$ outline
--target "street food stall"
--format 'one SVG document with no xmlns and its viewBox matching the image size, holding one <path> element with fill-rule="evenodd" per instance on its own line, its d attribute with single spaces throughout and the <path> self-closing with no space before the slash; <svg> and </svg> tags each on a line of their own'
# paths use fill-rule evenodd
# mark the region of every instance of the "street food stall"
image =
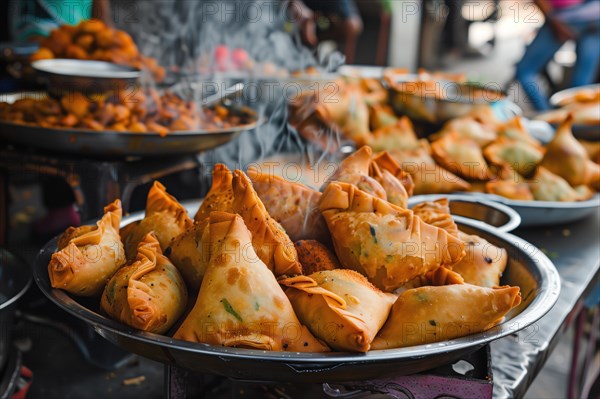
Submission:
<svg viewBox="0 0 600 399">
<path fill-rule="evenodd" d="M 558 92 L 550 99 L 555 109 L 533 115 L 524 112 L 499 85 L 469 81 L 467 74 L 344 65 L 336 54 L 320 61 L 288 36 L 254 26 L 245 33 L 252 38 L 267 36 L 269 40 L 252 46 L 225 35 L 226 44 L 212 38 L 186 50 L 187 62 L 143 51 L 152 40 L 127 32 L 94 19 L 55 28 L 29 58 L 29 89 L 2 95 L 0 106 L 0 216 L 0 312 L 0 398 L 8 397 L 276 397 L 289 398 L 344 397 L 484 398 L 522 397 L 569 326 L 576 327 L 568 396 L 591 394 L 583 376 L 597 353 L 599 303 L 588 300 L 599 285 L 600 175 L 600 86 L 592 85 Z M 43 181 L 38 197 L 53 198 L 68 189 L 77 214 L 64 218 L 47 206 L 45 235 L 22 235 L 22 223 L 43 207 L 24 186 Z"/>
</svg>

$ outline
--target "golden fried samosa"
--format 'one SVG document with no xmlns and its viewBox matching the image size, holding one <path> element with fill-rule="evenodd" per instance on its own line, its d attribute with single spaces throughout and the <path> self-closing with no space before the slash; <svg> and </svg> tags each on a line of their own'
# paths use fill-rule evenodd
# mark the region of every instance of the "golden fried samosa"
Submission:
<svg viewBox="0 0 600 399">
<path fill-rule="evenodd" d="M 195 292 L 199 290 L 204 275 L 210 258 L 210 244 L 208 241 L 208 219 L 203 219 L 203 223 L 196 223 L 178 236 L 174 238 L 169 247 L 165 252 L 169 258 L 182 274 L 189 288 Z"/>
<path fill-rule="evenodd" d="M 410 150 L 418 147 L 419 142 L 413 127 L 412 123 L 408 117 L 404 116 L 394 122 L 396 123 L 380 127 L 369 135 L 368 144 L 375 152 L 390 150 Z"/>
<path fill-rule="evenodd" d="M 370 122 L 370 126 L 371 130 L 375 131 L 378 129 L 393 125 L 398 121 L 398 117 L 395 114 L 392 108 L 387 104 L 373 104 L 369 106 Z"/>
<path fill-rule="evenodd" d="M 321 191 L 324 191 L 328 184 L 333 181 L 346 182 L 354 185 L 360 189 L 379 198 L 386 199 L 387 195 L 380 183 L 369 175 L 369 168 L 371 163 L 372 153 L 372 149 L 368 146 L 364 146 L 343 160 L 336 171 L 321 188 Z"/>
<path fill-rule="evenodd" d="M 594 162 L 598 164 L 600 164 L 600 141 L 596 142 L 580 140 L 578 140 L 582 146 L 583 146 L 587 153 L 590 159 Z"/>
<path fill-rule="evenodd" d="M 488 330 L 500 322 L 509 311 L 520 304 L 521 299 L 519 287 L 502 287 L 492 288 L 480 287 L 469 284 L 455 284 L 440 286 L 427 286 L 408 290 L 401 294 L 393 306 L 389 318 L 373 342 L 370 349 L 386 349 L 419 345 L 453 339 Z"/>
<path fill-rule="evenodd" d="M 541 148 L 532 145 L 525 142 L 512 139 L 501 138 L 484 149 L 484 156 L 492 163 L 498 165 L 507 165 L 520 174 L 524 176 L 529 176 L 534 172 L 536 167 L 540 162 L 544 156 L 544 152 Z"/>
<path fill-rule="evenodd" d="M 318 209 L 318 201 L 321 197 L 321 193 L 302 184 L 291 182 L 273 174 L 261 173 L 253 167 L 247 169 L 247 174 L 250 179 L 255 190 L 268 212 L 285 230 L 292 241 L 307 239 L 313 239 L 325 243 L 330 243 L 330 237 L 324 220 Z"/>
<path fill-rule="evenodd" d="M 119 227 L 122 215 L 121 200 L 117 200 L 104 208 L 104 215 L 93 227 L 83 226 L 69 231 L 69 239 L 68 244 L 52 255 L 48 268 L 49 277 L 52 287 L 62 289 L 72 294 L 80 296 L 93 296 L 100 293 L 109 279 L 126 262 L 124 247 L 119 235 Z"/>
<path fill-rule="evenodd" d="M 141 330 L 159 334 L 165 334 L 182 315 L 187 303 L 187 289 L 182 277 L 177 268 L 163 255 L 154 233 L 149 233 L 138 246 L 138 251 L 135 262 L 118 270 L 109 281 L 104 290 L 101 300 L 101 309 L 111 317 L 127 325 Z"/>
<path fill-rule="evenodd" d="M 80 236 L 97 229 L 97 225 L 81 225 L 83 226 L 74 227 L 72 226 L 67 228 L 59 237 L 57 244 L 57 248 L 59 251 L 66 247 L 73 238 Z"/>
<path fill-rule="evenodd" d="M 308 329 L 299 322 L 289 300 L 277 282 L 273 274 L 260 259 L 254 250 L 251 241 L 251 234 L 240 216 L 228 213 L 212 212 L 209 219 L 209 232 L 212 248 L 210 261 L 194 307 L 175 334 L 173 338 L 222 346 L 279 351 L 306 352 L 321 352 L 329 350 L 313 336 Z"/>
<path fill-rule="evenodd" d="M 330 125 L 337 126 L 344 136 L 352 140 L 358 145 L 364 145 L 367 141 L 370 135 L 369 122 L 369 111 L 361 90 L 357 87 L 340 84 L 337 91 L 326 94 L 323 92 L 323 100 L 318 102 L 315 107 L 315 111 L 319 118 Z"/>
<path fill-rule="evenodd" d="M 283 228 L 274 218 L 270 216 L 261 200 L 254 189 L 250 180 L 241 170 L 235 170 L 233 181 L 234 200 L 233 205 L 234 212 L 241 216 L 252 235 L 252 244 L 259 257 L 276 276 L 300 274 L 302 270 L 295 247 Z"/>
<path fill-rule="evenodd" d="M 458 238 L 459 233 L 458 228 L 451 215 L 448 198 L 442 198 L 437 200 L 424 202 L 415 205 L 412 209 L 415 215 L 419 217 L 425 222 L 429 224 L 440 228 L 446 231 L 451 235 Z"/>
<path fill-rule="evenodd" d="M 280 280 L 280 284 L 286 287 L 285 291 L 300 321 L 309 328 L 314 335 L 325 342 L 333 349 L 341 351 L 358 352 L 367 352 L 372 341 L 379 330 L 385 322 L 392 306 L 396 299 L 395 295 L 382 292 L 371 284 L 364 276 L 354 271 L 345 269 L 316 272 L 307 277 L 302 275 Z"/>
<path fill-rule="evenodd" d="M 212 184 L 210 189 L 193 219 L 202 225 L 199 229 L 203 229 L 207 222 L 210 212 L 214 211 L 229 212 L 233 212 L 233 190 L 232 186 L 233 174 L 224 164 L 216 164 L 213 169 L 212 174 Z"/>
<path fill-rule="evenodd" d="M 492 177 L 480 147 L 474 140 L 462 137 L 454 132 L 445 134 L 431 144 L 432 155 L 437 162 L 445 168 L 467 179 L 480 180 L 488 180 Z"/>
<path fill-rule="evenodd" d="M 500 278 L 506 267 L 508 259 L 507 251 L 503 248 L 499 248 L 490 243 L 486 240 L 476 235 L 469 235 L 460 231 L 459 238 L 465 242 L 466 254 L 459 262 L 452 266 L 452 270 L 460 274 L 466 283 L 489 288 L 500 285 Z"/>
<path fill-rule="evenodd" d="M 193 225 L 192 221 L 189 217 L 185 208 L 172 196 L 166 192 L 166 188 L 159 182 L 155 181 L 148 194 L 146 208 L 145 217 L 131 232 L 125 246 L 128 260 L 133 260 L 137 253 L 137 246 L 149 232 L 154 231 L 163 251 L 171 244 L 171 241 Z"/>
<path fill-rule="evenodd" d="M 521 116 L 517 116 L 499 127 L 498 132 L 498 136 L 510 139 L 521 141 L 529 144 L 533 146 L 541 147 L 541 143 L 536 139 L 528 133 L 523 124 Z"/>
<path fill-rule="evenodd" d="M 476 142 L 480 147 L 484 147 L 497 139 L 497 134 L 494 128 L 480 123 L 471 117 L 464 117 L 460 118 L 456 118 L 451 120 L 444 125 L 441 133 L 438 137 L 448 132 L 455 131 L 459 137 L 470 139 Z M 436 137 L 431 139 L 436 139 Z"/>
<path fill-rule="evenodd" d="M 366 193 L 347 183 L 330 183 L 320 200 L 319 207 L 328 225 L 338 258 L 344 267 L 361 272 L 376 286 L 386 291 L 394 290 L 413 278 L 445 265 L 451 266 L 464 256 L 464 242 L 450 235 L 444 230 L 426 223 L 409 210 L 403 209 Z"/>
<path fill-rule="evenodd" d="M 370 169 L 370 174 L 375 180 L 379 182 L 386 192 L 387 201 L 402 208 L 407 208 L 409 195 L 401 181 L 399 180 L 386 169 L 381 169 L 377 163 L 373 162 L 372 161 Z"/>
<path fill-rule="evenodd" d="M 560 125 L 556 131 L 555 135 L 547 147 L 546 153 L 540 165 L 547 169 L 551 172 L 565 179 L 573 187 L 581 185 L 594 185 L 600 183 L 600 165 L 590 160 L 587 152 L 583 146 L 573 137 L 571 127 L 573 119 L 570 115 L 565 122 Z"/>
<path fill-rule="evenodd" d="M 307 275 L 320 271 L 337 269 L 341 268 L 339 261 L 334 253 L 326 246 L 320 242 L 315 240 L 301 240 L 294 243 L 297 251 L 299 260 L 302 266 L 302 274 Z"/>
<path fill-rule="evenodd" d="M 495 181 L 486 182 L 485 187 L 485 192 L 492 194 L 499 195 L 506 198 L 515 200 L 530 201 L 534 200 L 534 197 L 531 191 L 529 183 L 523 182 L 518 182 L 511 180 L 493 180 Z"/>
<path fill-rule="evenodd" d="M 372 158 L 372 163 L 375 163 L 380 169 L 388 171 L 401 182 L 409 196 L 413 195 L 415 185 L 412 178 L 410 174 L 404 171 L 400 166 L 400 165 L 392 156 L 388 151 L 383 151 Z"/>
<path fill-rule="evenodd" d="M 539 167 L 529 184 L 530 188 L 535 200 L 542 201 L 563 201 L 567 202 L 572 201 L 576 201 L 580 198 L 580 194 L 570 186 L 566 180 L 543 167 Z"/>
<path fill-rule="evenodd" d="M 422 142 L 421 146 L 417 149 L 409 151 L 393 152 L 391 154 L 398 162 L 403 170 L 410 174 L 414 183 L 414 194 L 436 194 L 451 193 L 457 191 L 464 191 L 469 189 L 471 185 L 466 181 L 449 171 L 441 167 L 431 158 L 427 145 Z"/>
</svg>

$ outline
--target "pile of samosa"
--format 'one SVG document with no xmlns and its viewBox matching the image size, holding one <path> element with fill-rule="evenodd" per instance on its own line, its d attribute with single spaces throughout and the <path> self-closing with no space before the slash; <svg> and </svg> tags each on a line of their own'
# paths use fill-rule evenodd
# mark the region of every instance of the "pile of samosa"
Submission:
<svg viewBox="0 0 600 399">
<path fill-rule="evenodd" d="M 102 219 L 94 226 L 71 227 L 63 234 L 48 266 L 52 286 L 78 296 L 99 296 L 101 310 L 110 317 L 139 330 L 170 335 L 176 339 L 222 346 L 278 351 L 309 352 L 341 351 L 360 352 L 417 345 L 453 339 L 489 329 L 502 321 L 506 314 L 521 303 L 520 287 L 500 286 L 500 278 L 508 262 L 507 252 L 482 238 L 459 231 L 451 216 L 447 200 L 423 203 L 409 211 L 406 203 L 416 184 L 388 152 L 375 154 L 366 145 L 343 161 L 336 172 L 319 191 L 254 168 L 231 171 L 222 164 L 214 168 L 212 186 L 192 220 L 184 207 L 156 181 L 150 190 L 144 219 L 120 228 L 122 213 L 119 200 L 108 206 Z"/>
<path fill-rule="evenodd" d="M 467 115 L 447 121 L 438 132 L 425 139 L 419 139 L 409 117 L 395 114 L 387 89 L 379 82 L 370 78 L 353 78 L 338 81 L 317 95 L 309 90 L 291 105 L 291 121 L 302 136 L 328 149 L 339 139 L 323 132 L 337 132 L 357 146 L 368 145 L 375 151 L 386 151 L 414 181 L 414 194 L 441 194 L 462 191 L 484 192 L 520 201 L 582 201 L 592 198 L 600 188 L 600 143 L 577 140 L 571 133 L 575 115 L 565 115 L 552 141 L 545 147 L 529 133 L 520 116 L 507 121 L 499 121 L 490 105 L 477 105 Z"/>
</svg>

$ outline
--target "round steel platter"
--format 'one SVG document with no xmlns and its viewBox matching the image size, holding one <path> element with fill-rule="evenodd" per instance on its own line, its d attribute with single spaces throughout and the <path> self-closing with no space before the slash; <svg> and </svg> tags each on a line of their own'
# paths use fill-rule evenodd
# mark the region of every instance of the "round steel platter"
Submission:
<svg viewBox="0 0 600 399">
<path fill-rule="evenodd" d="M 522 304 L 507 315 L 505 321 L 488 331 L 445 342 L 395 349 L 371 351 L 364 354 L 335 352 L 329 353 L 302 353 L 274 352 L 214 346 L 187 342 L 164 336 L 139 331 L 105 317 L 98 310 L 99 299 L 74 299 L 63 291 L 50 288 L 47 267 L 50 257 L 57 250 L 57 237 L 46 244 L 37 256 L 34 267 L 34 279 L 44 294 L 59 307 L 91 325 L 101 336 L 125 349 L 145 357 L 164 363 L 203 373 L 210 373 L 238 379 L 259 381 L 328 382 L 371 379 L 377 377 L 412 374 L 445 364 L 494 340 L 513 333 L 528 326 L 546 314 L 557 300 L 560 290 L 560 278 L 552 262 L 535 246 L 511 234 L 495 232 L 493 228 L 463 225 L 462 229 L 467 233 L 479 235 L 495 245 L 508 249 L 509 261 L 501 283 L 521 286 Z M 200 204 L 196 201 L 184 203 L 190 214 L 194 214 Z M 122 225 L 141 219 L 144 213 L 138 213 L 123 219 Z"/>
</svg>

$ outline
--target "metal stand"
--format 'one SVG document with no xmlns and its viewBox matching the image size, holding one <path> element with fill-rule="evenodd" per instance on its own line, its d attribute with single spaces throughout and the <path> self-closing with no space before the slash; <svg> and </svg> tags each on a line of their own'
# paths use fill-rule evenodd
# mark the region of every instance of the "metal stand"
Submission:
<svg viewBox="0 0 600 399">
<path fill-rule="evenodd" d="M 489 345 L 478 350 L 461 358 L 457 362 L 418 374 L 365 381 L 315 384 L 270 382 L 241 381 L 213 375 L 196 373 L 174 366 L 165 366 L 165 397 L 169 399 L 202 398 L 231 398 L 235 399 L 264 397 L 269 398 L 306 398 L 317 399 L 340 398 L 367 398 L 375 394 L 380 394 L 376 397 L 403 398 L 422 398 L 431 399 L 444 397 L 461 398 L 492 398 L 493 382 L 491 368 L 491 358 Z"/>
<path fill-rule="evenodd" d="M 125 213 L 129 210 L 131 196 L 135 188 L 156 179 L 175 173 L 196 168 L 200 165 L 195 155 L 147 158 L 118 159 L 110 160 L 69 157 L 60 155 L 40 154 L 36 152 L 27 150 L 20 150 L 13 147 L 0 148 L 0 215 L 2 215 L 0 225 L 0 244 L 6 243 L 8 234 L 6 223 L 8 193 L 6 188 L 10 173 L 33 174 L 59 177 L 65 180 L 73 190 L 82 221 L 87 221 L 102 215 L 104 206 L 120 197 Z"/>
</svg>

